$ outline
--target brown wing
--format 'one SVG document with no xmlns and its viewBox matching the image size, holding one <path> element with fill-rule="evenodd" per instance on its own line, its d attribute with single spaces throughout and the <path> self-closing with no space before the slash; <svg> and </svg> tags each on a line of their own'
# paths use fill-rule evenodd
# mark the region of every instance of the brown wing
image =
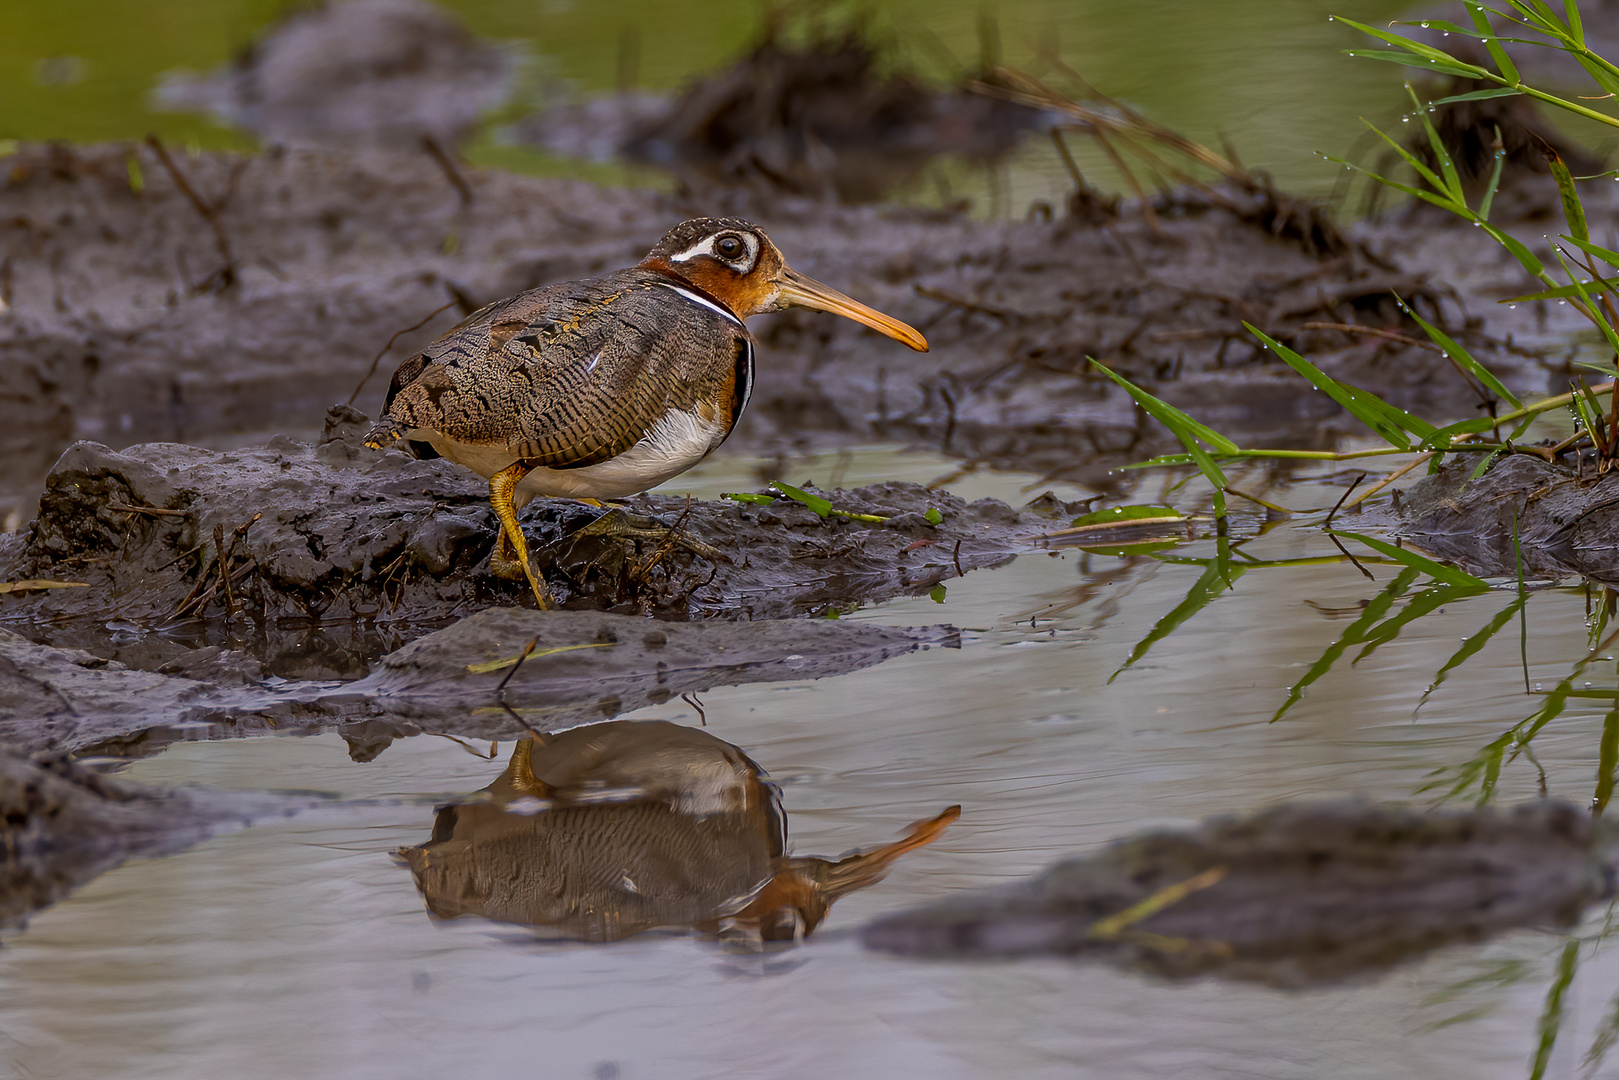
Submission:
<svg viewBox="0 0 1619 1080">
<path fill-rule="evenodd" d="M 482 311 L 402 365 L 390 394 L 387 416 L 406 428 L 429 428 L 461 442 L 503 446 L 532 463 L 552 467 L 579 467 L 607 460 L 631 448 L 666 412 L 714 402 L 730 421 L 739 410 L 746 376 L 737 358 L 752 352 L 741 323 L 668 287 L 656 274 L 626 270 L 604 279 L 565 283 L 532 290 Z"/>
</svg>

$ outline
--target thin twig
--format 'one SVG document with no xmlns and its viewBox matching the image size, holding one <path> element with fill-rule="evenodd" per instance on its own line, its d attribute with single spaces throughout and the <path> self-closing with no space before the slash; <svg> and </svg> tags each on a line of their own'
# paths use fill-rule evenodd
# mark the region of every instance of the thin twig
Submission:
<svg viewBox="0 0 1619 1080">
<path fill-rule="evenodd" d="M 1227 493 L 1239 497 L 1276 513 L 1291 515 L 1295 512 L 1285 507 L 1267 501 L 1263 499 L 1246 493 L 1228 485 L 1223 489 Z"/>
<path fill-rule="evenodd" d="M 474 200 L 470 187 L 460 172 L 454 160 L 434 136 L 423 134 L 422 145 L 444 173 L 452 185 L 457 191 L 463 207 L 470 207 Z"/>
<path fill-rule="evenodd" d="M 106 504 L 106 508 L 110 511 L 127 513 L 132 515 L 137 513 L 155 516 L 163 516 L 184 517 L 189 516 L 189 511 L 165 509 L 147 506 L 141 506 L 131 505 L 116 501 L 111 501 Z"/>
<path fill-rule="evenodd" d="M 224 263 L 223 267 L 207 280 L 217 275 L 222 290 L 237 284 L 236 263 L 226 231 L 220 218 L 220 212 L 234 187 L 235 172 L 225 195 L 215 202 L 206 201 L 198 193 L 171 157 L 161 141 L 155 134 L 150 134 L 145 141 L 152 149 L 183 195 L 212 230 L 219 253 Z M 201 289 L 200 285 L 193 288 Z"/>
<path fill-rule="evenodd" d="M 1329 528 L 1336 514 L 1345 503 L 1358 485 L 1365 479 L 1366 474 L 1362 473 L 1357 475 L 1334 505 L 1322 523 L 1322 528 Z"/>
<path fill-rule="evenodd" d="M 526 645 L 509 671 L 497 686 L 497 695 L 503 696 L 506 686 L 515 675 L 529 655 L 536 649 L 540 637 L 536 635 Z"/>
<path fill-rule="evenodd" d="M 1322 523 L 1322 527 L 1339 551 L 1368 579 L 1376 580 L 1374 575 L 1342 544 L 1338 537 L 1330 532 L 1330 525 L 1336 514 L 1356 488 L 1365 478 L 1365 473 L 1357 475 L 1332 508 Z"/>
<path fill-rule="evenodd" d="M 693 693 L 681 693 L 681 698 L 697 712 L 701 726 L 706 727 L 706 713 L 700 702 Z"/>
<path fill-rule="evenodd" d="M 1412 461 L 1391 473 L 1369 488 L 1358 498 L 1346 505 L 1353 508 L 1359 505 L 1387 486 L 1428 461 L 1433 457 L 1433 452 L 1428 452 L 1420 455 Z"/>
<path fill-rule="evenodd" d="M 1302 324 L 1302 329 L 1331 330 L 1351 334 L 1361 334 L 1380 337 L 1406 345 L 1416 347 L 1437 354 L 1443 352 L 1439 347 L 1430 342 L 1419 341 L 1399 332 L 1383 328 L 1332 322 L 1313 321 Z"/>
<path fill-rule="evenodd" d="M 374 358 L 367 372 L 348 399 L 346 403 L 352 406 L 365 385 L 376 371 L 382 358 L 389 352 L 399 337 L 419 329 L 451 307 L 456 305 L 457 301 L 453 299 L 426 316 L 414 325 L 395 332 L 388 340 L 384 347 Z"/>
</svg>

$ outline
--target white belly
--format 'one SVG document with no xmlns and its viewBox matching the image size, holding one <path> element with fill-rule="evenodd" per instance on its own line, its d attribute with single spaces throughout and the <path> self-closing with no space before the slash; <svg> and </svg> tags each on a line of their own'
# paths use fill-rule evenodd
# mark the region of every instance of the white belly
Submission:
<svg viewBox="0 0 1619 1080">
<path fill-rule="evenodd" d="M 705 420 L 697 412 L 670 412 L 626 452 L 606 461 L 580 468 L 567 469 L 535 468 L 517 485 L 513 503 L 520 507 L 536 496 L 578 498 L 613 499 L 640 493 L 690 469 L 722 442 L 727 432 L 720 420 Z M 429 442 L 442 456 L 489 478 L 518 461 L 517 456 L 503 447 L 462 443 L 432 431 L 418 429 L 407 433 L 406 439 Z"/>
</svg>

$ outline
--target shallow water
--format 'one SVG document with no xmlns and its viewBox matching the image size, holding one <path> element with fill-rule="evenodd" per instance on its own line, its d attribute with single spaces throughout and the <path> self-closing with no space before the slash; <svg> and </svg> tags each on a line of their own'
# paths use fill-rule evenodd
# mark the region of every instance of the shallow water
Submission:
<svg viewBox="0 0 1619 1080">
<path fill-rule="evenodd" d="M 1413 714 L 1419 696 L 1457 645 L 1513 599 L 1506 589 L 1447 604 L 1350 669 L 1347 656 L 1281 722 L 1268 722 L 1293 683 L 1394 573 L 1374 564 L 1375 584 L 1344 562 L 1254 570 L 1111 683 L 1106 680 L 1197 579 L 1203 567 L 1071 552 L 1037 553 L 951 583 L 943 605 L 919 596 L 843 616 L 904 626 L 949 621 L 966 629 L 960 651 L 934 649 L 831 680 L 721 688 L 702 695 L 709 732 L 741 747 L 780 783 L 795 853 L 829 855 L 891 841 L 910 823 L 959 802 L 963 816 L 933 845 L 900 859 L 887 881 L 842 900 L 804 946 L 757 955 L 677 935 L 647 935 L 609 946 L 539 944 L 525 931 L 470 918 L 435 924 L 391 850 L 427 839 L 435 804 L 489 784 L 503 764 L 431 735 L 398 741 L 369 764 L 354 764 L 337 734 L 178 744 L 123 773 L 143 783 L 318 791 L 348 802 L 217 838 L 175 857 L 126 864 L 0 941 L 0 1075 L 169 1077 L 526 1075 L 628 1078 L 686 1076 L 1508 1077 L 1526 1075 L 1562 935 L 1525 930 L 1479 946 L 1457 946 L 1351 986 L 1296 993 L 1212 980 L 1177 984 L 1070 962 L 923 963 L 863 952 L 850 932 L 873 916 L 967 888 L 1007 881 L 1123 834 L 1292 799 L 1348 796 L 1428 804 L 1430 773 L 1454 769 L 1541 703 L 1525 694 L 1516 631 L 1504 631 Z M 1577 702 L 1533 742 L 1550 794 L 1581 804 L 1593 790 L 1604 701 Z M 1550 687 L 1588 650 L 1582 590 L 1535 592 L 1528 604 L 1529 681 Z M 1619 958 L 1585 945 L 1547 1076 L 1575 1076 L 1619 982 Z M 845 481 L 942 471 L 943 459 L 874 447 L 841 458 Z M 1264 560 L 1334 554 L 1319 531 L 1287 523 L 1240 545 Z M 686 485 L 705 494 L 744 482 L 760 463 L 723 458 Z M 1536 771 L 1522 759 L 1505 767 L 1497 796 L 1507 802 L 1536 795 Z M 1331 505 L 1342 489 L 1305 483 L 1276 495 L 1291 506 Z M 980 473 L 970 483 L 1014 500 L 1026 478 Z M 790 478 L 826 480 L 838 457 L 793 464 Z M 679 700 L 629 716 L 698 722 Z M 1209 557 L 1215 544 L 1183 544 L 1176 556 Z M 1594 937 L 1608 913 L 1595 909 L 1581 930 Z"/>
<path fill-rule="evenodd" d="M 1314 156 L 1319 151 L 1341 156 L 1363 136 L 1359 116 L 1382 120 L 1404 108 L 1400 68 L 1341 56 L 1341 49 L 1365 47 L 1360 35 L 1327 21 L 1332 13 L 1378 24 L 1407 6 L 1395 0 L 1299 0 L 1212 5 L 1185 0 L 1138 4 L 1013 0 L 987 5 L 974 0 L 883 0 L 858 6 L 870 14 L 879 36 L 898 40 L 902 57 L 936 79 L 977 63 L 982 49 L 981 14 L 991 13 L 1003 61 L 1038 68 L 1037 50 L 1053 48 L 1091 83 L 1211 147 L 1228 137 L 1247 165 L 1271 171 L 1285 190 L 1326 194 L 1341 171 Z M 289 6 L 273 0 L 79 0 L 69 5 L 10 3 L 0 39 L 0 139 L 141 139 L 149 132 L 206 146 L 249 146 L 252 139 L 199 117 L 155 110 L 147 95 L 165 71 L 207 71 L 224 63 Z M 443 0 L 478 35 L 519 44 L 532 59 L 527 76 L 532 96 L 608 91 L 615 86 L 626 41 L 634 42 L 636 83 L 653 90 L 672 90 L 748 49 L 760 29 L 763 7 L 752 1 L 591 4 L 567 0 Z M 984 177 L 953 172 L 927 182 L 920 197 L 937 197 L 940 181 L 1003 212 L 1021 216 L 1031 199 L 1060 199 L 1072 185 L 1043 138 L 1017 156 L 993 199 Z M 492 136 L 473 150 L 476 161 L 622 182 L 624 172 L 502 150 Z M 1082 165 L 1103 187 L 1119 185 L 1104 155 L 1076 144 Z"/>
</svg>

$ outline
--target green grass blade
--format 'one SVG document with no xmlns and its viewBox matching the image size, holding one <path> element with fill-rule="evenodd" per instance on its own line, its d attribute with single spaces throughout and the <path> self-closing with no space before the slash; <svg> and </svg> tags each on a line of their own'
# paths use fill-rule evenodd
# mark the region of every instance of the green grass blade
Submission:
<svg viewBox="0 0 1619 1080">
<path fill-rule="evenodd" d="M 1429 72 L 1441 72 L 1459 77 L 1472 79 L 1490 77 L 1483 69 L 1451 60 L 1423 59 L 1404 53 L 1386 50 L 1346 49 L 1343 54 L 1351 57 L 1375 59 Z"/>
<path fill-rule="evenodd" d="M 1617 993 L 1609 1005 L 1602 1023 L 1582 1064 L 1582 1075 L 1591 1076 L 1599 1067 L 1614 1044 L 1619 1041 L 1619 993 Z"/>
<path fill-rule="evenodd" d="M 1456 437 L 1463 435 L 1480 434 L 1493 428 L 1496 422 L 1487 416 L 1458 422 L 1439 429 L 1421 443 L 1419 448 L 1426 450 L 1430 449 L 1447 450 L 1452 448 Z"/>
<path fill-rule="evenodd" d="M 1584 35 L 1580 12 L 1578 7 L 1577 0 L 1565 0 L 1565 21 L 1575 44 L 1584 47 Z"/>
<path fill-rule="evenodd" d="M 1537 1025 L 1538 1033 L 1536 1048 L 1531 1064 L 1530 1080 L 1544 1080 L 1563 1019 L 1567 994 L 1577 968 L 1581 941 L 1577 935 L 1570 935 L 1559 957 L 1554 978 L 1548 990 L 1546 1000 Z"/>
<path fill-rule="evenodd" d="M 1354 163 L 1328 156 L 1326 160 L 1341 164 L 1384 185 L 1413 197 L 1421 199 L 1454 213 L 1468 216 L 1468 212 L 1446 197 L 1388 178 Z"/>
<path fill-rule="evenodd" d="M 1599 758 L 1596 784 L 1591 807 L 1593 816 L 1600 817 L 1611 799 L 1615 787 L 1616 775 L 1619 771 L 1619 704 L 1605 715 L 1599 746 Z"/>
<path fill-rule="evenodd" d="M 1457 202 L 1465 205 L 1465 196 L 1453 159 L 1429 117 L 1431 106 L 1425 106 L 1417 96 L 1414 89 L 1407 84 L 1408 94 L 1418 119 L 1425 131 L 1431 149 L 1439 165 L 1445 181 L 1445 191 Z"/>
<path fill-rule="evenodd" d="M 1402 570 L 1380 593 L 1369 602 L 1361 615 L 1324 652 L 1289 690 L 1287 698 L 1271 719 L 1272 723 L 1280 720 L 1302 697 L 1308 687 L 1327 673 L 1348 648 L 1363 641 L 1370 630 L 1382 619 L 1396 599 L 1407 591 L 1420 574 L 1416 569 L 1408 568 Z"/>
<path fill-rule="evenodd" d="M 1430 105 L 1435 106 L 1512 96 L 1521 96 L 1523 92 L 1517 89 L 1506 87 L 1487 89 L 1449 96 L 1432 101 Z"/>
<path fill-rule="evenodd" d="M 1394 46 L 1410 56 L 1418 57 L 1427 63 L 1411 65 L 1433 70 L 1444 70 L 1438 65 L 1450 65 L 1469 78 L 1488 78 L 1491 74 L 1486 69 L 1462 62 L 1439 49 L 1421 42 L 1400 35 L 1387 32 L 1335 15 L 1337 21 Z"/>
<path fill-rule="evenodd" d="M 815 513 L 824 520 L 832 513 L 832 504 L 824 498 L 810 494 L 799 488 L 777 481 L 772 481 L 769 486 L 789 498 L 803 505 Z"/>
<path fill-rule="evenodd" d="M 1590 241 L 1588 237 L 1584 239 L 1572 237 L 1564 237 L 1587 253 L 1596 257 L 1614 267 L 1619 268 L 1619 251 L 1598 245 Z"/>
<path fill-rule="evenodd" d="M 1493 165 L 1491 175 L 1480 202 L 1478 217 L 1481 221 L 1487 221 L 1493 207 L 1493 202 L 1499 190 L 1506 157 L 1499 125 L 1495 125 L 1495 148 L 1492 152 Z"/>
<path fill-rule="evenodd" d="M 1559 262 L 1576 290 L 1592 321 L 1607 340 L 1610 348 L 1619 355 L 1619 333 L 1603 315 L 1600 305 L 1595 302 L 1575 271 L 1570 267 L 1560 247 L 1557 251 Z M 1599 370 L 1607 371 L 1607 367 L 1599 363 L 1594 365 Z M 1601 411 L 1593 405 L 1594 411 Z"/>
<path fill-rule="evenodd" d="M 1444 205 L 1459 213 L 1466 213 L 1465 204 L 1452 195 L 1447 188 L 1444 180 L 1424 163 L 1396 140 L 1363 118 L 1363 123 L 1386 143 L 1442 197 Z"/>
<path fill-rule="evenodd" d="M 1331 535 L 1350 538 L 1411 569 L 1428 575 L 1436 581 L 1453 586 L 1461 586 L 1479 589 L 1489 589 L 1488 583 L 1455 567 L 1445 565 L 1409 550 L 1363 534 L 1340 530 L 1326 530 Z"/>
<path fill-rule="evenodd" d="M 1499 301 L 1504 304 L 1513 304 L 1524 302 L 1587 296 L 1590 289 L 1619 289 L 1619 277 L 1613 278 L 1596 278 L 1582 281 L 1577 280 L 1569 285 L 1547 290 L 1541 292 Z"/>
<path fill-rule="evenodd" d="M 1247 568 L 1241 565 L 1232 565 L 1227 557 L 1205 560 L 1205 571 L 1188 591 L 1181 603 L 1157 621 L 1146 636 L 1137 643 L 1127 658 L 1109 677 L 1107 682 L 1111 683 L 1121 674 L 1143 658 L 1154 645 L 1166 638 L 1214 600 L 1231 589 Z"/>
<path fill-rule="evenodd" d="M 1479 4 L 1471 2 L 1465 3 L 1474 26 L 1481 32 L 1481 37 L 1503 77 L 1510 83 L 1517 84 L 1520 80 L 1518 72 L 1514 64 L 1500 43 L 1493 37 L 1493 28 L 1485 11 Z"/>
<path fill-rule="evenodd" d="M 1196 420 L 1185 412 L 1135 386 L 1094 359 L 1088 357 L 1091 363 L 1127 391 L 1157 419 L 1161 415 L 1173 418 L 1173 422 L 1162 420 L 1167 426 L 1184 428 L 1217 454 L 1226 455 L 1241 453 L 1241 448 L 1229 438 Z M 1152 408 L 1148 408 L 1147 401 L 1153 402 Z"/>
<path fill-rule="evenodd" d="M 1561 157 L 1551 149 L 1545 156 L 1559 191 L 1570 234 L 1574 238 L 1581 241 L 1589 241 L 1590 233 L 1582 203 L 1569 170 Z"/>
<path fill-rule="evenodd" d="M 1619 75 L 1600 57 L 1576 54 L 1576 58 L 1603 90 L 1609 94 L 1619 94 Z"/>
<path fill-rule="evenodd" d="M 1251 324 L 1245 322 L 1244 326 L 1286 363 L 1392 446 L 1408 450 L 1412 443 L 1405 433 L 1407 429 L 1405 419 L 1410 415 L 1394 409 L 1373 396 L 1333 379 L 1292 350 L 1282 345 Z M 1427 433 L 1438 430 L 1427 424 Z"/>
<path fill-rule="evenodd" d="M 1426 588 L 1406 603 L 1399 613 L 1380 623 L 1367 634 L 1365 645 L 1350 663 L 1354 666 L 1374 653 L 1380 646 L 1396 639 L 1401 631 L 1412 622 L 1431 613 L 1447 603 L 1479 594 L 1485 590 L 1478 587 L 1441 585 Z"/>
<path fill-rule="evenodd" d="M 1525 245 L 1489 222 L 1480 221 L 1480 226 L 1499 243 L 1508 249 L 1526 270 L 1533 276 L 1540 277 L 1544 271 L 1544 265 Z"/>
<path fill-rule="evenodd" d="M 1491 373 L 1461 346 L 1438 328 L 1425 320 L 1401 298 L 1396 294 L 1402 310 L 1420 326 L 1434 344 L 1441 348 L 1450 359 L 1484 385 L 1500 399 L 1510 402 L 1514 409 L 1523 407 L 1523 403 Z"/>
<path fill-rule="evenodd" d="M 1544 33 L 1554 37 L 1563 38 L 1567 36 L 1567 30 L 1549 6 L 1541 0 L 1507 0 L 1511 7 L 1520 12 L 1528 24 Z"/>
<path fill-rule="evenodd" d="M 1200 472 L 1213 488 L 1213 505 L 1216 518 L 1223 519 L 1226 515 L 1225 489 L 1227 483 L 1222 471 L 1198 440 L 1217 442 L 1221 452 L 1231 452 L 1239 449 L 1236 444 L 1196 421 L 1186 414 L 1134 385 L 1091 358 L 1091 363 L 1101 370 L 1133 397 L 1142 408 L 1172 432 L 1183 444 Z"/>
<path fill-rule="evenodd" d="M 1485 626 L 1463 642 L 1438 670 L 1433 681 L 1419 699 L 1419 709 L 1446 680 L 1449 674 L 1479 652 L 1484 646 L 1512 620 L 1527 601 L 1527 595 L 1520 595 L 1487 622 Z"/>
<path fill-rule="evenodd" d="M 1483 456 L 1479 462 L 1470 473 L 1468 479 L 1473 480 L 1477 479 L 1485 473 L 1505 448 L 1494 450 Z M 1519 430 L 1519 434 L 1529 426 L 1526 422 Z"/>
</svg>

